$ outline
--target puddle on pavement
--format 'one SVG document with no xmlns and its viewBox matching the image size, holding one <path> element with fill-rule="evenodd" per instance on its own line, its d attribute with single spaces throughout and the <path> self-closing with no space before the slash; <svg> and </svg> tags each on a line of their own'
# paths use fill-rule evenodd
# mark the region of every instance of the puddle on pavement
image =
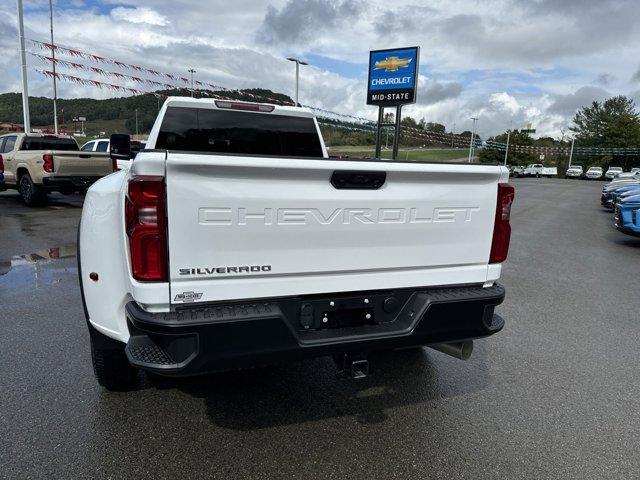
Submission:
<svg viewBox="0 0 640 480">
<path fill-rule="evenodd" d="M 38 283 L 43 282 L 47 284 L 54 284 L 60 282 L 64 274 L 68 273 L 77 275 L 77 268 L 75 263 L 71 266 L 63 266 L 61 260 L 75 258 L 77 249 L 75 244 L 44 249 L 33 253 L 17 255 L 13 256 L 10 260 L 0 261 L 0 282 L 7 280 L 6 286 L 13 286 L 14 282 L 21 283 L 25 281 L 34 280 Z M 9 283 L 7 275 L 11 272 L 11 283 Z"/>
</svg>

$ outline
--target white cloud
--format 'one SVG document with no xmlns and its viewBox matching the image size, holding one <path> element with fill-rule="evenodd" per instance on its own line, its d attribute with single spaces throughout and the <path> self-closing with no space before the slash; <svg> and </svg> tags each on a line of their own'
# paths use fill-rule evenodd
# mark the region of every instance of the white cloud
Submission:
<svg viewBox="0 0 640 480">
<path fill-rule="evenodd" d="M 136 24 L 145 24 L 159 26 L 165 26 L 169 25 L 168 19 L 151 8 L 141 7 L 129 8 L 120 6 L 111 10 L 110 14 L 113 19 L 117 21 L 124 21 Z"/>
<path fill-rule="evenodd" d="M 183 75 L 191 67 L 197 68 L 196 78 L 231 87 L 263 87 L 293 95 L 293 65 L 283 58 L 289 55 L 317 55 L 331 60 L 325 69 L 312 66 L 301 69 L 301 102 L 375 119 L 376 109 L 365 104 L 366 79 L 340 73 L 340 60 L 365 67 L 369 49 L 420 44 L 422 72 L 419 82 L 418 103 L 404 108 L 406 114 L 445 124 L 459 131 L 471 128 L 470 116 L 479 116 L 479 130 L 484 137 L 509 127 L 533 122 L 540 133 L 558 135 L 578 106 L 604 96 L 637 92 L 639 84 L 631 79 L 640 66 L 637 49 L 640 33 L 634 20 L 640 15 L 640 2 L 633 0 L 613 0 L 606 2 L 591 0 L 492 0 L 489 7 L 474 0 L 430 0 L 428 7 L 411 0 L 398 0 L 391 5 L 383 0 L 274 0 L 262 2 L 255 0 L 214 1 L 184 0 L 109 0 L 90 2 L 54 2 L 56 41 L 112 58 Z M 10 2 L 0 2 L 1 91 L 15 91 L 19 85 L 15 5 Z M 49 34 L 47 1 L 29 2 L 24 19 L 28 37 L 46 40 Z M 61 96 L 89 96 L 100 98 L 118 93 L 60 82 Z M 30 71 L 31 94 L 50 95 L 50 82 Z"/>
</svg>

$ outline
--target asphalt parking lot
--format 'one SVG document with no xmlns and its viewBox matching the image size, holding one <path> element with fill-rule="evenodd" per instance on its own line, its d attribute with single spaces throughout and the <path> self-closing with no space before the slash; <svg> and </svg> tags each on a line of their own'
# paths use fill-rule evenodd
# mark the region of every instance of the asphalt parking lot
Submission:
<svg viewBox="0 0 640 480">
<path fill-rule="evenodd" d="M 377 354 L 372 360 L 373 375 L 361 381 L 337 378 L 332 360 L 324 359 L 182 380 L 146 379 L 137 391 L 111 394 L 100 389 L 93 377 L 79 291 L 74 248 L 82 198 L 57 196 L 47 209 L 26 209 L 12 192 L 0 194 L 0 463 L 1 478 L 449 478 L 453 479 L 516 478 L 636 478 L 640 471 L 640 297 L 639 292 L 640 240 L 622 235 L 612 227 L 612 215 L 599 207 L 600 182 L 516 178 L 516 201 L 512 215 L 513 234 L 510 257 L 502 275 L 508 298 L 498 311 L 507 320 L 505 330 L 490 339 L 477 341 L 472 359 L 462 362 L 432 350 Z"/>
</svg>

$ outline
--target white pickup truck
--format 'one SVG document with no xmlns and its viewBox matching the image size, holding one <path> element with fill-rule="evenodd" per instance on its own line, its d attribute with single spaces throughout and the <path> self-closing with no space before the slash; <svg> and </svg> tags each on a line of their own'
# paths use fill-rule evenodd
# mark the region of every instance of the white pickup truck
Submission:
<svg viewBox="0 0 640 480">
<path fill-rule="evenodd" d="M 529 164 L 525 169 L 522 176 L 529 177 L 535 177 L 539 178 L 544 176 L 545 177 L 550 178 L 557 175 L 557 167 L 546 167 L 542 164 Z"/>
<path fill-rule="evenodd" d="M 505 323 L 493 310 L 504 298 L 504 288 L 497 283 L 510 241 L 509 215 L 514 195 L 506 168 L 498 166 L 370 160 L 330 160 L 316 120 L 308 109 L 230 101 L 173 97 L 165 101 L 149 137 L 146 150 L 139 152 L 129 171 L 120 171 L 95 183 L 87 193 L 79 228 L 79 276 L 90 336 L 94 370 L 99 383 L 109 389 L 130 386 L 135 368 L 166 375 L 181 376 L 311 356 L 332 356 L 345 371 L 356 377 L 366 374 L 369 351 L 428 345 L 464 359 L 471 353 L 472 340 L 499 332 Z"/>
</svg>

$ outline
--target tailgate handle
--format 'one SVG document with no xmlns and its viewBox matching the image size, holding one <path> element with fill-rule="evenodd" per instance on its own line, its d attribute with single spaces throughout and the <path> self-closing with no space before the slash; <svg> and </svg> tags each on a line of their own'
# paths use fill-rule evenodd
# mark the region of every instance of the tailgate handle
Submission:
<svg viewBox="0 0 640 480">
<path fill-rule="evenodd" d="M 386 172 L 345 171 L 334 171 L 331 177 L 331 184 L 337 189 L 378 189 L 385 183 L 386 177 Z"/>
<path fill-rule="evenodd" d="M 91 158 L 91 154 L 78 154 L 79 158 Z"/>
</svg>

